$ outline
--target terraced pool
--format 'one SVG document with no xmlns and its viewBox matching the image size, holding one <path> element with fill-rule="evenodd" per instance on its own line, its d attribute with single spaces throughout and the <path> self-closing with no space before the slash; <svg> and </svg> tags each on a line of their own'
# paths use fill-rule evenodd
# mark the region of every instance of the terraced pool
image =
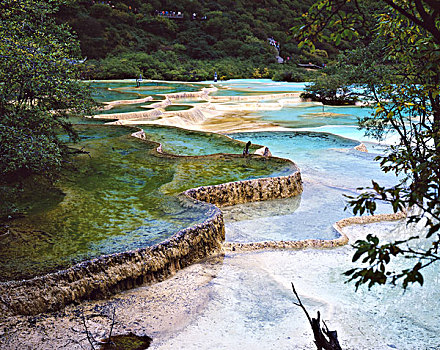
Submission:
<svg viewBox="0 0 440 350">
<path fill-rule="evenodd" d="M 169 237 L 177 231 L 203 221 L 209 214 L 203 205 L 189 207 L 182 204 L 179 193 L 190 188 L 261 177 L 285 175 L 292 173 L 291 164 L 281 160 L 266 160 L 262 158 L 243 158 L 239 156 L 218 155 L 192 158 L 160 155 L 155 150 L 158 144 L 130 137 L 130 133 L 138 129 L 124 127 L 92 125 L 77 125 L 82 140 L 74 147 L 83 149 L 90 154 L 80 156 L 76 163 L 77 170 L 66 174 L 57 185 L 66 195 L 58 195 L 42 210 L 30 211 L 26 218 L 16 219 L 14 233 L 1 240 L 0 280 L 29 278 L 67 267 L 74 263 L 99 256 L 155 244 Z M 242 145 L 223 137 L 190 132 L 186 135 L 183 129 L 179 131 L 170 150 L 180 150 L 178 143 L 183 143 L 193 150 L 209 143 L 206 153 L 215 147 L 219 152 L 230 151 L 241 153 Z M 151 127 L 157 134 L 166 128 Z M 171 134 L 176 129 L 168 129 L 161 137 Z M 185 141 L 177 141 L 180 134 Z M 192 146 L 190 140 L 195 140 Z"/>
</svg>

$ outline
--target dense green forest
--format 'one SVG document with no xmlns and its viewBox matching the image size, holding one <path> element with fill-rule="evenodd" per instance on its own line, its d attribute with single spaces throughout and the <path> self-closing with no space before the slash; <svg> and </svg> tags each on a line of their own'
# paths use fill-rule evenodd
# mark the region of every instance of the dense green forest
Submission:
<svg viewBox="0 0 440 350">
<path fill-rule="evenodd" d="M 204 1 L 200 0 L 154 1 L 128 0 L 96 1 L 76 1 L 61 8 L 57 15 L 58 22 L 67 22 L 77 34 L 81 45 L 82 56 L 88 58 L 83 77 L 104 79 L 115 78 L 132 78 L 140 74 L 149 79 L 184 80 L 199 80 L 212 79 L 215 71 L 221 79 L 238 78 L 272 78 L 276 80 L 304 81 L 310 79 L 310 73 L 297 67 L 297 63 L 311 63 L 321 66 L 334 59 L 341 50 L 350 49 L 354 44 L 351 40 L 342 41 L 337 44 L 321 43 L 314 52 L 304 49 L 299 49 L 291 31 L 292 26 L 299 24 L 302 16 L 314 1 L 310 0 L 237 0 Z M 284 64 L 278 63 L 276 57 L 278 53 L 284 60 Z M 276 44 L 272 46 L 267 38 L 273 38 Z M 279 53 L 275 46 L 279 45 Z"/>
</svg>

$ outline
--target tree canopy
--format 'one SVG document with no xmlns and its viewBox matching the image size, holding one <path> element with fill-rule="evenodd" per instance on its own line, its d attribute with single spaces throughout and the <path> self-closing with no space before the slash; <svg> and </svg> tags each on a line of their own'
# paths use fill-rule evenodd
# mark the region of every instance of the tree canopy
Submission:
<svg viewBox="0 0 440 350">
<path fill-rule="evenodd" d="M 341 59 L 346 73 L 342 86 L 349 88 L 360 87 L 366 100 L 375 101 L 375 114 L 360 121 L 368 134 L 380 138 L 390 131 L 398 135 L 399 141 L 396 145 L 391 146 L 386 154 L 377 158 L 383 171 L 396 173 L 400 180 L 394 187 L 386 188 L 373 181 L 371 189 L 363 189 L 362 195 L 350 198 L 349 204 L 355 214 L 375 213 L 377 200 L 390 202 L 395 212 L 402 210 L 408 211 L 408 224 L 420 223 L 427 229 L 423 232 L 414 232 L 413 236 L 390 242 L 383 243 L 373 234 L 353 244 L 356 250 L 352 261 L 362 260 L 365 265 L 346 272 L 350 279 L 356 281 L 356 287 L 367 282 L 369 286 L 402 280 L 404 289 L 412 282 L 423 284 L 422 269 L 440 260 L 439 248 L 440 240 L 440 140 L 440 2 L 436 0 L 388 0 L 378 1 L 380 10 L 372 17 L 365 12 L 365 7 L 371 5 L 369 1 L 355 0 L 324 0 L 316 3 L 312 6 L 302 25 L 296 28 L 303 44 L 313 49 L 315 40 L 331 40 L 337 41 L 357 37 L 364 46 Z M 410 257 L 413 262 L 409 268 L 393 269 L 390 263 L 395 257 Z M 369 39 L 361 36 L 365 23 L 374 23 L 375 35 Z M 326 35 L 326 30 L 330 25 L 334 31 L 330 36 Z"/>
<path fill-rule="evenodd" d="M 313 1 L 283 0 L 279 1 L 267 0 L 211 1 L 207 0 L 189 1 L 185 0 L 161 1 L 114 0 L 101 2 L 84 0 L 65 5 L 57 15 L 58 23 L 68 22 L 78 35 L 83 56 L 88 58 L 88 68 L 87 76 L 94 79 L 133 78 L 141 73 L 145 78 L 152 79 L 179 80 L 201 80 L 212 79 L 215 70 L 222 79 L 252 77 L 256 70 L 262 71 L 268 67 L 270 78 L 304 81 L 308 77 L 295 68 L 296 63 L 306 63 L 311 62 L 320 66 L 343 49 L 353 47 L 351 41 L 343 40 L 337 45 L 326 43 L 317 45 L 319 50 L 312 52 L 307 48 L 299 49 L 289 30 L 307 10 Z M 180 12 L 183 17 L 173 18 L 166 17 L 162 12 Z M 282 65 L 278 64 L 275 56 L 279 53 L 289 64 Z M 269 43 L 268 38 L 273 38 L 279 45 L 279 52 Z M 121 64 L 122 59 L 130 64 Z"/>
<path fill-rule="evenodd" d="M 81 56 L 77 40 L 71 33 L 68 26 L 57 24 L 52 16 L 58 8 L 54 5 L 60 1 L 7 0 L 0 2 L 0 78 L 0 180 L 15 179 L 32 174 L 39 174 L 53 178 L 60 170 L 68 150 L 56 133 L 61 130 L 75 140 L 76 134 L 68 121 L 68 116 L 89 113 L 94 103 L 86 85 L 78 81 L 80 70 L 77 64 Z"/>
</svg>

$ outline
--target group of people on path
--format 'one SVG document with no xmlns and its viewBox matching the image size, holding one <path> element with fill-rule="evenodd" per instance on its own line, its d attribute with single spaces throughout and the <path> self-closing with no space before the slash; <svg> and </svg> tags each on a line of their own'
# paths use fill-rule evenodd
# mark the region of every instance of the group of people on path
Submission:
<svg viewBox="0 0 440 350">
<path fill-rule="evenodd" d="M 155 13 L 157 15 L 162 17 L 179 18 L 183 18 L 183 13 L 179 11 L 160 11 L 156 10 Z"/>
<path fill-rule="evenodd" d="M 183 18 L 184 16 L 183 12 L 179 11 L 161 11 L 157 10 L 154 12 L 156 16 L 171 18 Z M 198 20 L 196 19 L 202 20 L 206 20 L 207 18 L 207 16 L 198 16 L 198 14 L 196 13 L 192 13 L 191 18 L 193 20 Z"/>
</svg>

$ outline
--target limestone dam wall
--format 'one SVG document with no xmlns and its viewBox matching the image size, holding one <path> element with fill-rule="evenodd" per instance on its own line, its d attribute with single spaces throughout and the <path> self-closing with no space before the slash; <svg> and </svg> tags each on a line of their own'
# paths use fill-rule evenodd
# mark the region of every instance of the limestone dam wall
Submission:
<svg viewBox="0 0 440 350">
<path fill-rule="evenodd" d="M 212 186 L 205 186 L 185 191 L 180 197 L 183 205 L 201 205 L 209 207 L 207 220 L 201 223 L 178 232 L 168 239 L 156 245 L 136 250 L 107 255 L 77 264 L 67 269 L 26 280 L 4 282 L 0 283 L 0 309 L 3 314 L 16 314 L 31 315 L 43 312 L 59 310 L 68 304 L 82 300 L 104 298 L 114 293 L 140 285 L 161 281 L 173 275 L 176 271 L 224 249 L 222 244 L 225 238 L 225 230 L 222 212 L 217 206 L 231 205 L 239 203 L 290 197 L 302 193 L 302 183 L 299 169 L 293 164 L 293 174 L 285 176 L 233 182 Z"/>
</svg>

